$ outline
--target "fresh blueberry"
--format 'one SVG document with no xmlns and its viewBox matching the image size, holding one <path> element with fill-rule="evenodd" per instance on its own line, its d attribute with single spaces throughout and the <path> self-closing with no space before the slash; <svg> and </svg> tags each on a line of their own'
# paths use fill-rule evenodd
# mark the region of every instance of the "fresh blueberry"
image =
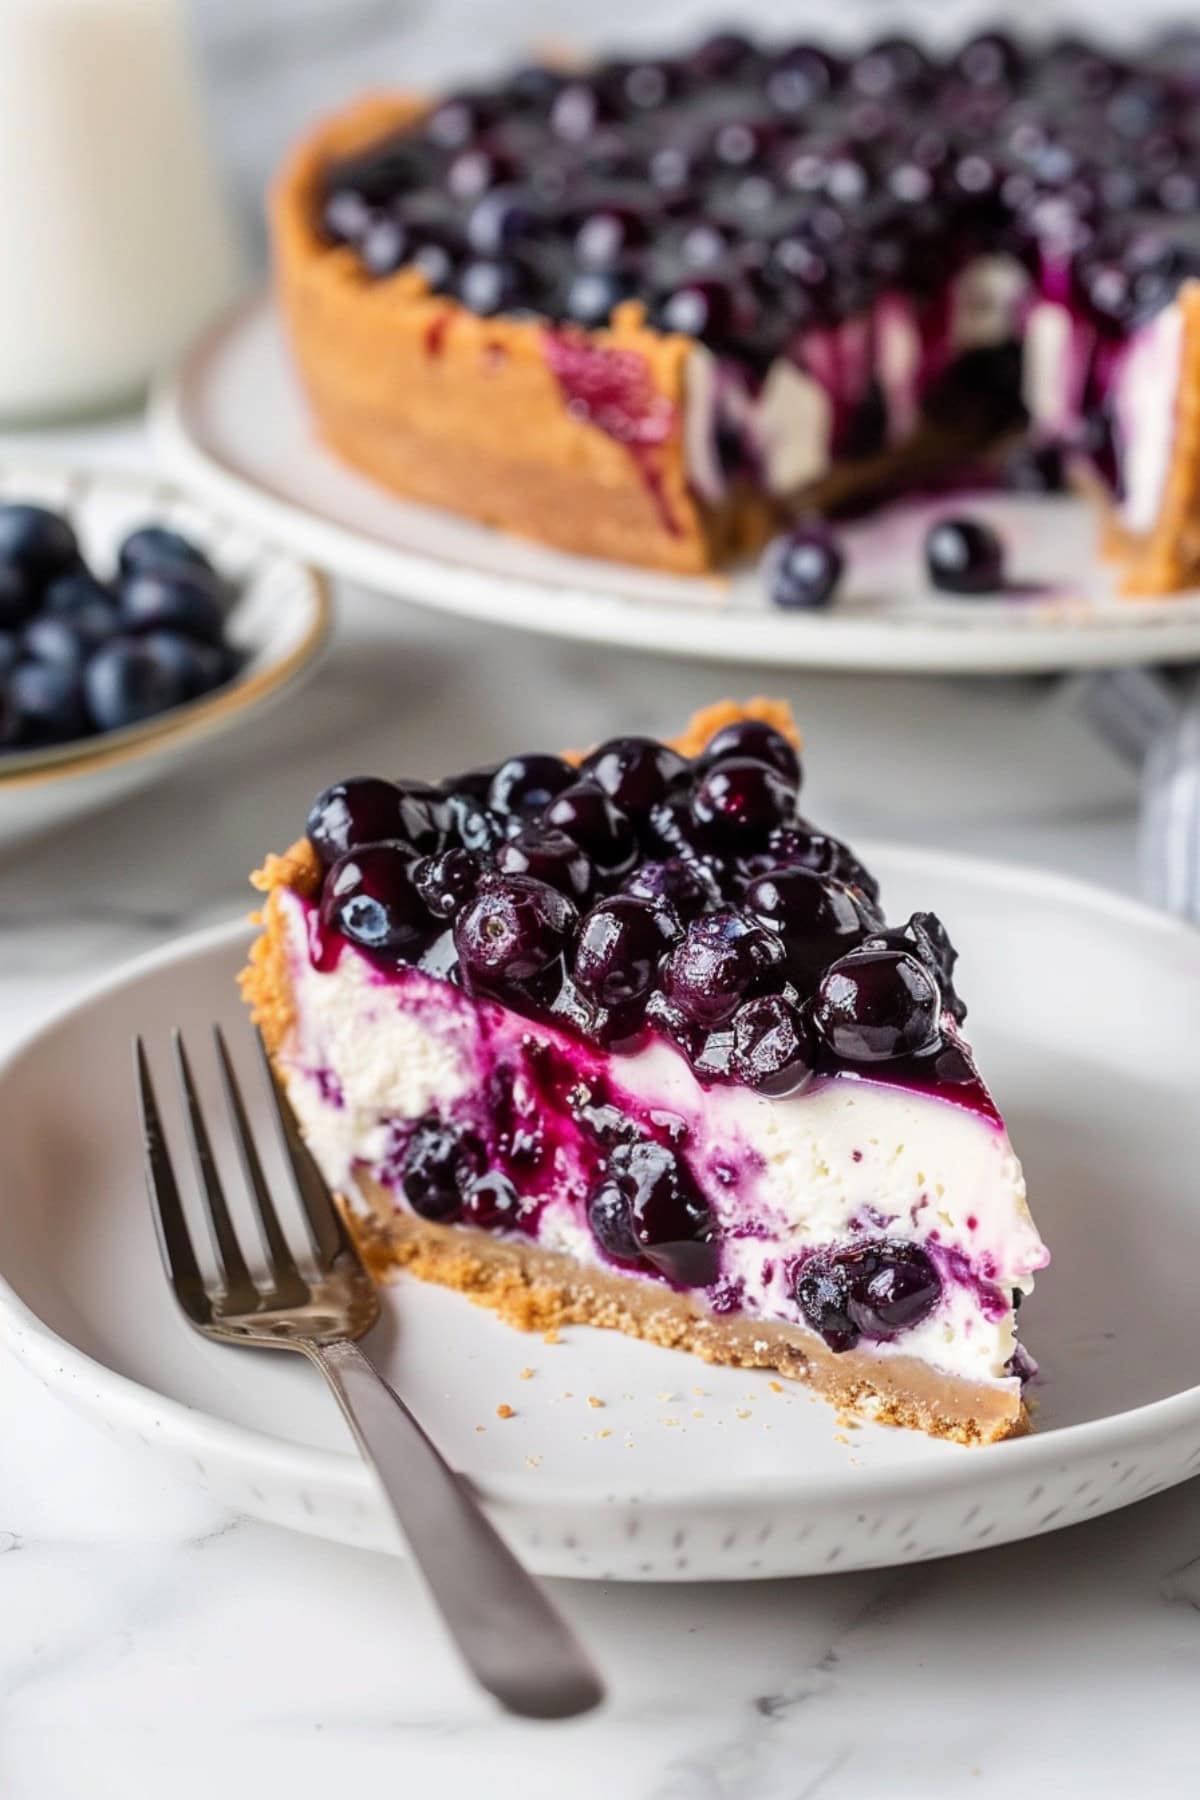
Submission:
<svg viewBox="0 0 1200 1800">
<path fill-rule="evenodd" d="M 21 650 L 19 638 L 12 632 L 7 630 L 0 630 L 0 680 L 20 661 Z"/>
<path fill-rule="evenodd" d="M 607 1242 L 596 1236 L 603 1249 L 612 1244 L 622 1260 L 627 1260 L 630 1240 L 636 1245 L 638 1256 L 679 1287 L 708 1287 L 718 1278 L 720 1263 L 716 1226 L 710 1209 L 685 1162 L 668 1147 L 652 1142 L 639 1141 L 615 1146 L 608 1156 L 605 1174 L 589 1201 L 589 1220 L 595 1233 L 598 1223 Z M 622 1230 L 622 1201 L 627 1209 L 628 1231 Z"/>
<path fill-rule="evenodd" d="M 49 744 L 71 740 L 86 734 L 89 726 L 77 669 L 46 663 L 22 662 L 7 677 L 8 697 L 18 717 L 21 742 L 32 744 Z"/>
<path fill-rule="evenodd" d="M 118 553 L 118 567 L 121 577 L 127 577 L 145 569 L 184 564 L 214 574 L 213 566 L 207 555 L 182 533 L 161 525 L 148 525 L 136 529 L 123 540 Z"/>
<path fill-rule="evenodd" d="M 34 618 L 25 628 L 21 641 L 24 655 L 32 661 L 61 668 L 78 677 L 91 652 L 100 640 L 90 638 L 73 620 L 43 613 Z"/>
<path fill-rule="evenodd" d="M 219 596 L 219 585 L 211 572 L 189 565 L 153 565 L 136 570 L 122 581 L 119 599 L 121 624 L 124 630 L 134 632 L 157 630 L 177 631 L 203 642 L 215 644 L 221 641 L 224 628 L 224 615 Z"/>
<path fill-rule="evenodd" d="M 87 571 L 81 570 L 58 577 L 46 587 L 42 602 L 43 614 L 67 620 L 92 644 L 97 645 L 120 628 L 120 616 L 116 595 Z"/>
<path fill-rule="evenodd" d="M 823 526 L 800 526 L 774 541 L 763 557 L 763 576 L 768 595 L 773 604 L 787 610 L 820 610 L 831 604 L 843 573 L 844 558 L 831 534 Z"/>
<path fill-rule="evenodd" d="M 465 1195 L 474 1181 L 486 1169 L 486 1153 L 480 1140 L 470 1132 L 430 1115 L 416 1122 L 405 1149 L 401 1183 L 410 1207 L 422 1218 L 442 1223 L 454 1222 L 462 1217 Z"/>
<path fill-rule="evenodd" d="M 573 783 L 577 777 L 576 770 L 562 758 L 540 753 L 532 753 L 510 757 L 501 764 L 493 776 L 487 802 L 490 809 L 503 815 L 531 814 L 542 811 L 554 796 Z"/>
<path fill-rule="evenodd" d="M 0 629 L 8 631 L 18 628 L 37 611 L 39 597 L 37 588 L 18 565 L 0 563 Z"/>
<path fill-rule="evenodd" d="M 834 962 L 821 980 L 814 1003 L 813 1016 L 817 1030 L 836 1055 L 851 1063 L 872 1063 L 927 1051 L 938 1042 L 942 998 L 936 978 L 915 956 L 892 950 L 875 951 L 861 950 Z"/>
<path fill-rule="evenodd" d="M 643 997 L 655 983 L 662 958 L 682 934 L 678 919 L 660 906 L 627 894 L 616 894 L 599 902 L 582 920 L 576 948 L 573 974 L 578 985 L 606 1007 L 620 1007 Z"/>
<path fill-rule="evenodd" d="M 454 939 L 464 983 L 471 992 L 504 994 L 531 984 L 560 964 L 573 941 L 578 920 L 577 908 L 562 893 L 543 882 L 521 875 L 492 875 L 485 877 L 475 895 L 454 922 Z"/>
<path fill-rule="evenodd" d="M 495 868 L 499 873 L 528 876 L 554 887 L 577 905 L 584 905 L 594 886 L 595 873 L 586 852 L 562 831 L 541 823 L 530 823 L 500 844 L 495 853 Z"/>
<path fill-rule="evenodd" d="M 324 927 L 337 930 L 359 947 L 393 960 L 411 960 L 420 952 L 431 933 L 431 919 L 413 878 L 417 861 L 407 844 L 373 843 L 351 850 L 330 868 L 321 896 L 321 921 Z"/>
<path fill-rule="evenodd" d="M 745 717 L 721 728 L 706 744 L 701 760 L 706 767 L 729 758 L 750 758 L 766 763 L 778 771 L 795 791 L 801 785 L 801 764 L 795 748 L 782 733 L 762 720 Z"/>
<path fill-rule="evenodd" d="M 4 670 L 0 667 L 0 752 L 19 747 L 21 731 L 20 717 L 10 692 Z"/>
<path fill-rule="evenodd" d="M 36 596 L 54 578 L 78 567 L 81 559 L 78 542 L 70 523 L 60 514 L 38 505 L 25 503 L 0 504 L 0 566 L 16 570 Z"/>
<path fill-rule="evenodd" d="M 611 801 L 596 780 L 584 779 L 574 783 L 556 796 L 545 809 L 544 820 L 548 826 L 565 833 L 585 851 L 597 868 L 614 877 L 627 873 L 637 858 L 637 841 L 630 819 Z"/>
<path fill-rule="evenodd" d="M 745 890 L 744 903 L 751 916 L 779 936 L 785 950 L 788 973 L 795 982 L 810 990 L 829 964 L 858 947 L 867 933 L 859 910 L 847 889 L 837 882 L 800 867 L 784 867 L 754 878 Z"/>
<path fill-rule="evenodd" d="M 687 1021 L 703 1028 L 717 1027 L 732 1017 L 741 1001 L 782 961 L 783 953 L 779 939 L 756 922 L 726 907 L 694 919 L 666 962 L 663 977 L 663 991 Z"/>
<path fill-rule="evenodd" d="M 112 730 L 134 725 L 182 703 L 189 695 L 183 672 L 149 637 L 117 637 L 108 640 L 92 653 L 83 672 L 83 689 L 88 714 L 97 730 Z"/>
<path fill-rule="evenodd" d="M 480 857 L 468 849 L 456 847 L 418 861 L 413 871 L 414 884 L 428 910 L 436 917 L 451 920 L 475 893 L 484 869 Z"/>
<path fill-rule="evenodd" d="M 175 632 L 163 630 L 145 634 L 143 640 L 147 646 L 165 665 L 176 670 L 185 687 L 185 699 L 197 698 L 224 684 L 234 672 L 236 664 L 227 646 L 202 643 Z"/>
<path fill-rule="evenodd" d="M 762 995 L 743 1002 L 734 1014 L 732 1068 L 738 1079 L 758 1092 L 775 1099 L 800 1092 L 808 1083 L 813 1073 L 815 1051 L 811 1033 L 800 1010 L 783 995 Z"/>
<path fill-rule="evenodd" d="M 1004 579 L 1004 549 L 1000 539 L 992 527 L 984 521 L 967 518 L 942 519 L 929 528 L 925 541 L 925 558 L 929 577 L 934 587 L 950 593 L 972 595 L 1000 589 Z"/>
<path fill-rule="evenodd" d="M 643 816 L 687 774 L 688 764 L 677 752 L 649 737 L 627 736 L 607 741 L 587 757 L 581 767 L 581 774 L 598 784 L 618 808 L 635 819 Z"/>
</svg>

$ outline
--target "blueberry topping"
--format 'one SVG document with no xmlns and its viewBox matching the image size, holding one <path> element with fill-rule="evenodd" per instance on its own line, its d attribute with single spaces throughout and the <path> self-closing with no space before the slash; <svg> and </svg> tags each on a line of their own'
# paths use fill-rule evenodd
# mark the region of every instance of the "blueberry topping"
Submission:
<svg viewBox="0 0 1200 1800">
<path fill-rule="evenodd" d="M 744 893 L 744 905 L 757 921 L 778 935 L 784 950 L 789 976 L 809 992 L 829 965 L 859 946 L 867 933 L 860 910 L 845 885 L 802 867 L 784 866 L 751 880 Z"/>
<path fill-rule="evenodd" d="M 495 854 L 495 867 L 503 874 L 526 875 L 555 888 L 577 905 L 585 903 L 594 885 L 595 871 L 585 851 L 565 832 L 543 824 L 535 823 L 523 827 L 499 846 Z"/>
<path fill-rule="evenodd" d="M 428 911 L 439 919 L 451 920 L 475 893 L 482 874 L 483 866 L 480 857 L 466 848 L 456 847 L 418 861 L 413 868 L 413 883 Z"/>
<path fill-rule="evenodd" d="M 813 1075 L 815 1052 L 812 1034 L 799 1009 L 783 995 L 769 994 L 747 1000 L 738 1008 L 733 1021 L 732 1069 L 737 1078 L 753 1089 L 774 1099 L 800 1092 Z"/>
<path fill-rule="evenodd" d="M 597 867 L 613 875 L 623 874 L 634 864 L 637 852 L 637 840 L 630 820 L 608 797 L 599 783 L 590 778 L 574 783 L 555 797 L 545 809 L 544 818 L 547 825 L 566 834 L 585 851 Z"/>
<path fill-rule="evenodd" d="M 709 764 L 731 758 L 749 758 L 766 763 L 783 775 L 793 789 L 798 789 L 801 782 L 801 768 L 797 752 L 783 734 L 761 720 L 746 718 L 730 724 L 718 731 L 705 747 L 702 757 L 704 763 Z"/>
<path fill-rule="evenodd" d="M 488 794 L 488 806 L 504 816 L 541 812 L 553 797 L 576 780 L 576 771 L 560 757 L 532 753 L 527 755 L 511 757 L 501 764 L 494 774 Z"/>
<path fill-rule="evenodd" d="M 804 1260 L 796 1280 L 796 1299 L 805 1318 L 835 1353 L 849 1350 L 863 1337 L 887 1342 L 928 1317 L 940 1300 L 941 1282 L 929 1255 L 917 1245 L 888 1239 L 827 1253 L 817 1253 Z"/>
<path fill-rule="evenodd" d="M 464 984 L 473 992 L 507 995 L 535 981 L 563 958 L 573 941 L 578 920 L 577 908 L 557 889 L 526 875 L 499 875 L 486 877 L 472 900 L 455 921 L 454 937 Z"/>
<path fill-rule="evenodd" d="M 798 527 L 776 541 L 764 555 L 763 572 L 767 592 L 773 604 L 787 610 L 820 610 L 830 605 L 843 573 L 844 557 L 826 527 Z"/>
<path fill-rule="evenodd" d="M 1004 577 L 1004 552 L 1002 543 L 993 528 L 981 520 L 956 518 L 939 521 L 930 528 L 925 541 L 925 558 L 930 580 L 935 587 L 943 591 L 963 595 L 972 595 L 1002 588 Z"/>
<path fill-rule="evenodd" d="M 391 840 L 415 842 L 408 829 L 410 821 L 420 827 L 428 819 L 420 798 L 414 804 L 396 783 L 372 777 L 361 777 L 334 784 L 319 795 L 308 815 L 307 838 L 327 866 L 357 846 Z"/>
<path fill-rule="evenodd" d="M 814 1023 L 821 1036 L 836 1054 L 851 1063 L 873 1063 L 922 1052 L 937 1044 L 942 997 L 935 977 L 915 956 L 892 950 L 873 951 L 863 950 L 840 959 L 827 970 L 818 987 L 813 1010 Z"/>
<path fill-rule="evenodd" d="M 513 1181 L 500 1170 L 491 1170 L 474 1180 L 464 1195 L 464 1215 L 467 1222 L 481 1229 L 510 1229 L 519 1223 L 522 1212 L 521 1200 Z"/>
<path fill-rule="evenodd" d="M 687 775 L 688 765 L 678 753 L 650 738 L 629 736 L 610 740 L 589 755 L 582 764 L 581 773 L 601 787 L 616 806 L 634 819 L 644 815 Z"/>
<path fill-rule="evenodd" d="M 765 841 L 769 831 L 795 815 L 796 794 L 794 786 L 780 772 L 765 763 L 745 756 L 719 760 L 708 769 L 693 793 L 692 810 L 695 821 L 714 832 L 718 840 L 734 842 L 755 839 Z"/>
<path fill-rule="evenodd" d="M 462 1218 L 464 1198 L 472 1183 L 486 1168 L 486 1153 L 480 1141 L 470 1132 L 441 1121 L 436 1115 L 430 1115 L 416 1123 L 406 1146 L 401 1181 L 405 1195 L 414 1211 L 424 1219 L 446 1223 Z"/>
<path fill-rule="evenodd" d="M 664 861 L 645 861 L 624 880 L 624 891 L 638 898 L 666 907 L 685 923 L 705 910 L 714 897 L 712 884 L 700 866 L 680 858 L 670 858 Z"/>
<path fill-rule="evenodd" d="M 360 947 L 390 960 L 404 960 L 417 955 L 431 933 L 431 919 L 413 878 L 417 862 L 407 845 L 375 842 L 352 850 L 331 867 L 323 891 L 321 910 L 322 925 L 336 929 Z"/>
<path fill-rule="evenodd" d="M 669 957 L 664 972 L 664 991 L 686 1019 L 699 1026 L 713 1027 L 730 1018 L 743 998 L 782 960 L 783 952 L 777 937 L 753 921 L 726 907 L 693 920 Z"/>
<path fill-rule="evenodd" d="M 709 1208 L 686 1164 L 676 1153 L 659 1143 L 641 1141 L 617 1145 L 609 1154 L 604 1177 L 589 1200 L 589 1221 L 601 1247 L 621 1261 L 633 1261 L 630 1250 L 679 1287 L 708 1287 L 718 1278 L 720 1264 L 715 1225 Z"/>
<path fill-rule="evenodd" d="M 678 919 L 656 903 L 620 893 L 598 903 L 582 920 L 575 956 L 574 977 L 579 986 L 605 1006 L 618 1007 L 643 997 L 655 982 L 661 960 L 682 933 Z"/>
</svg>

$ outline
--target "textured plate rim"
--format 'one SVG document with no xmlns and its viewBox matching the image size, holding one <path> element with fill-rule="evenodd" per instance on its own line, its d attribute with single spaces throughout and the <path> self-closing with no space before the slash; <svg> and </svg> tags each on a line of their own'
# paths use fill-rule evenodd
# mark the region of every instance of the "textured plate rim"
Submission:
<svg viewBox="0 0 1200 1800">
<path fill-rule="evenodd" d="M 148 751 L 180 745 L 219 729 L 287 689 L 320 656 L 332 633 L 333 606 L 330 580 L 323 571 L 258 533 L 264 549 L 298 573 L 309 596 L 312 615 L 299 642 L 285 655 L 253 675 L 138 724 L 66 744 L 0 756 L 0 802 L 6 792 L 121 766 Z M 196 496 L 182 484 L 128 470 L 86 465 L 50 457 L 0 458 L 0 471 L 35 481 L 53 479 L 69 485 L 84 478 L 91 486 L 138 491 L 159 505 L 181 502 L 196 506 Z"/>
<path fill-rule="evenodd" d="M 306 556 L 350 581 L 431 610 L 570 641 L 599 643 L 695 659 L 795 669 L 857 670 L 915 674 L 1055 672 L 1149 661 L 1190 661 L 1200 655 L 1200 616 L 1174 614 L 1174 600 L 1198 602 L 1192 593 L 1147 607 L 1130 600 L 1128 615 L 1081 620 L 1031 619 L 1019 609 L 1004 623 L 966 612 L 939 620 L 847 616 L 836 609 L 821 615 L 767 613 L 735 612 L 606 592 L 603 561 L 579 559 L 591 573 L 578 579 L 490 569 L 482 559 L 454 559 L 397 544 L 317 511 L 223 457 L 196 422 L 196 397 L 229 341 L 271 319 L 275 308 L 269 293 L 245 297 L 204 331 L 155 385 L 146 415 L 153 437 L 181 484 L 263 533 L 295 544 Z"/>
<path fill-rule="evenodd" d="M 704 1486 L 656 1484 L 647 1494 L 632 1486 L 596 1492 L 595 1503 L 671 1512 L 712 1507 L 742 1508 L 763 1501 L 828 1504 L 878 1495 L 946 1494 L 977 1485 L 980 1479 L 1031 1475 L 1069 1458 L 1156 1441 L 1200 1418 L 1199 1384 L 1136 1407 L 1002 1443 L 972 1447 L 945 1461 L 885 1471 L 854 1471 L 806 1480 L 794 1470 Z M 359 1458 L 350 1453 L 310 1448 L 195 1408 L 112 1369 L 55 1332 L 19 1297 L 0 1270 L 0 1335 L 48 1389 L 65 1388 L 62 1398 L 101 1424 L 115 1415 L 133 1430 L 153 1424 L 155 1444 L 189 1453 L 216 1452 L 251 1473 L 268 1462 L 276 1476 L 360 1501 L 371 1493 L 371 1475 Z M 898 863 L 919 857 L 922 872 L 1030 891 L 1172 938 L 1196 951 L 1196 934 L 1188 925 L 1141 903 L 1080 880 L 1025 865 L 879 842 L 870 845 L 872 855 Z M 113 993 L 171 966 L 248 939 L 249 927 L 238 919 L 184 936 L 122 964 L 56 1010 L 0 1059 L 0 1091 L 17 1064 L 81 1012 Z M 481 1479 L 479 1490 L 489 1503 L 531 1511 L 580 1504 L 580 1489 L 518 1474 Z"/>
</svg>

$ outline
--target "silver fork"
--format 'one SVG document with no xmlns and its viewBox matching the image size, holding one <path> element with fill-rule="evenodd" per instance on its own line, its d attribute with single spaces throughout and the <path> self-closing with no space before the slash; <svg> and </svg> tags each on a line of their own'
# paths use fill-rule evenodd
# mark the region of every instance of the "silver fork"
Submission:
<svg viewBox="0 0 1200 1800">
<path fill-rule="evenodd" d="M 588 1711 L 601 1701 L 604 1689 L 586 1654 L 539 1584 L 518 1562 L 483 1513 L 465 1478 L 451 1469 L 402 1400 L 356 1346 L 379 1316 L 380 1301 L 270 1066 L 260 1039 L 259 1049 L 311 1246 L 311 1263 L 301 1267 L 291 1252 L 265 1179 L 234 1068 L 221 1029 L 213 1026 L 217 1063 L 232 1130 L 266 1253 L 266 1282 L 252 1275 L 231 1219 L 181 1033 L 172 1034 L 180 1094 L 218 1271 L 215 1287 L 206 1282 L 195 1253 L 164 1133 L 143 1041 L 135 1039 L 137 1080 L 147 1179 L 164 1269 L 185 1318 L 205 1336 L 228 1343 L 302 1352 L 326 1377 L 365 1457 L 373 1465 L 451 1636 L 475 1678 L 511 1712 L 534 1719 L 564 1719 Z"/>
</svg>

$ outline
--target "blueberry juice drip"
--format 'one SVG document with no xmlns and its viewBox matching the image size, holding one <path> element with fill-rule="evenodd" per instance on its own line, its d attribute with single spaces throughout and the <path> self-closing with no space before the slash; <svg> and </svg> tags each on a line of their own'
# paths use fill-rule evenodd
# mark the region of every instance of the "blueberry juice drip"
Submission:
<svg viewBox="0 0 1200 1800">
<path fill-rule="evenodd" d="M 526 67 L 494 86 L 451 95 L 411 125 L 324 169 L 313 196 L 316 229 L 327 244 L 348 247 L 373 279 L 415 267 L 430 290 L 479 313 L 545 321 L 544 349 L 569 402 L 626 445 L 661 504 L 655 405 L 627 402 L 649 375 L 585 369 L 573 347 L 635 300 L 650 327 L 699 339 L 751 394 L 779 358 L 803 368 L 830 396 L 835 455 L 868 456 L 912 424 L 915 406 L 945 423 L 978 412 L 977 424 L 997 432 L 1020 420 L 1020 361 L 1001 340 L 1019 335 L 1032 298 L 1064 306 L 1071 315 L 1078 404 L 1088 413 L 1087 451 L 1115 473 L 1108 408 L 1125 344 L 1200 266 L 1199 41 L 1193 36 L 1126 58 L 1069 40 L 1037 48 L 985 31 L 942 57 L 893 35 L 848 58 L 807 43 L 763 45 L 726 32 L 674 57 L 614 59 L 578 73 Z M 982 258 L 999 256 L 1023 273 L 1027 285 L 1008 322 L 976 339 L 956 325 L 959 280 Z M 896 391 L 884 342 L 902 316 L 913 391 Z M 441 354 L 446 320 L 431 326 L 430 354 Z M 613 406 L 596 400 L 606 384 L 626 391 Z M 739 468 L 754 460 L 749 439 L 732 457 Z"/>
</svg>

